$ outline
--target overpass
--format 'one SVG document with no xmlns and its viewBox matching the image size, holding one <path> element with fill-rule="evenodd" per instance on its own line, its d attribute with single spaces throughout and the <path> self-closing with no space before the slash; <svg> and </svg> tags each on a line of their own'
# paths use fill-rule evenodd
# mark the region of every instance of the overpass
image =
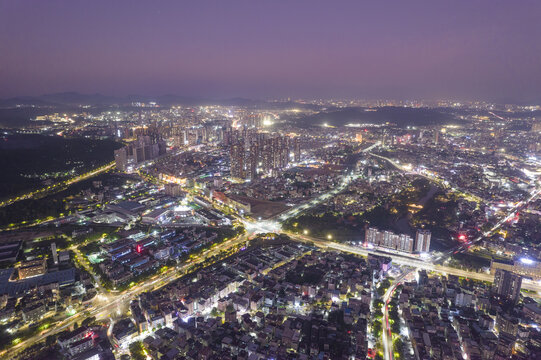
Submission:
<svg viewBox="0 0 541 360">
<path fill-rule="evenodd" d="M 444 275 L 454 275 L 481 281 L 490 282 L 494 282 L 494 276 L 489 273 L 469 271 L 452 267 L 442 265 L 434 264 L 430 262 L 410 256 L 390 253 L 378 250 L 374 250 L 335 242 L 323 240 L 303 235 L 296 234 L 288 232 L 283 232 L 293 240 L 305 243 L 311 243 L 325 250 L 329 250 L 345 252 L 357 255 L 366 256 L 370 255 L 385 256 L 391 258 L 393 263 L 398 265 L 422 269 Z M 541 293 L 541 282 L 529 281 L 523 281 L 522 285 L 522 289 Z"/>
</svg>

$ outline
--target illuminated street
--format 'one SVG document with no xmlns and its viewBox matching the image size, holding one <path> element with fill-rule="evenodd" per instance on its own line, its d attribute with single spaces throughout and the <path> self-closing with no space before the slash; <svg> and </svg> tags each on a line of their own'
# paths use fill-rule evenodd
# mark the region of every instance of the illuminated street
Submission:
<svg viewBox="0 0 541 360">
<path fill-rule="evenodd" d="M 541 2 L 488 1 L 455 2 L 277 1 L 255 2 L 221 1 L 27 1 L 1 2 L 0 133 L 0 359 L 27 360 L 519 360 L 541 359 L 541 44 Z"/>
</svg>

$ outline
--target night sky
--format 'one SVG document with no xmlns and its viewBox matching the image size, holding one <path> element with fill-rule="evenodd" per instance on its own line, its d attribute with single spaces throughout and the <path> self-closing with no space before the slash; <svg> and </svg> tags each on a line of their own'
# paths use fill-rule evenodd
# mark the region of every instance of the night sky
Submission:
<svg viewBox="0 0 541 360">
<path fill-rule="evenodd" d="M 0 0 L 0 97 L 73 91 L 121 96 L 174 94 L 190 96 L 224 98 L 240 96 L 249 98 L 298 97 L 398 98 L 402 99 L 443 97 L 503 101 L 541 102 L 541 1 L 454 0 L 400 1 L 370 0 L 342 1 L 248 0 L 104 1 Z"/>
</svg>

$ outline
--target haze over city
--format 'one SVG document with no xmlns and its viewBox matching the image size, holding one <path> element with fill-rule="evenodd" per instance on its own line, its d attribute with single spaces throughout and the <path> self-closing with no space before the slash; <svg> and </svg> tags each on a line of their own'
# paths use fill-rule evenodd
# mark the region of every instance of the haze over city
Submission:
<svg viewBox="0 0 541 360">
<path fill-rule="evenodd" d="M 259 98 L 390 98 L 401 99 L 446 97 L 461 100 L 477 99 L 504 102 L 531 103 L 541 97 L 540 43 L 541 31 L 538 20 L 541 9 L 540 2 L 527 0 L 518 2 L 480 0 L 476 1 L 394 1 L 384 2 L 342 1 L 338 3 L 326 1 L 162 1 L 158 3 L 142 1 L 95 1 L 91 3 L 58 1 L 1 1 L 0 6 L 0 49 L 2 56 L 0 67 L 0 98 L 71 91 L 121 96 L 132 95 L 155 96 L 169 94 L 216 98 L 240 97 Z"/>
<path fill-rule="evenodd" d="M 0 359 L 37 360 L 541 360 L 541 30 L 539 1 L 139 1 L 0 1 Z"/>
</svg>

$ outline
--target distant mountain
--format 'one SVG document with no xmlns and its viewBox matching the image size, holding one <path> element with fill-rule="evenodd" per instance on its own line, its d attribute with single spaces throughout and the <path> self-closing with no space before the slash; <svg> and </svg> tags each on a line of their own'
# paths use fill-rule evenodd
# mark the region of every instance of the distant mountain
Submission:
<svg viewBox="0 0 541 360">
<path fill-rule="evenodd" d="M 149 96 L 132 95 L 125 97 L 117 97 L 109 96 L 97 93 L 93 94 L 83 94 L 75 92 L 64 92 L 62 93 L 48 94 L 37 96 L 23 96 L 4 99 L 0 99 L 0 107 L 6 108 L 21 105 L 49 106 L 68 105 L 125 105 L 134 102 L 155 102 L 164 106 L 178 105 L 194 106 L 216 104 L 234 106 L 253 106 L 266 104 L 266 101 L 248 99 L 244 98 L 218 99 L 201 98 L 181 96 L 171 94 L 153 97 Z"/>
<path fill-rule="evenodd" d="M 36 97 L 24 96 L 20 96 L 22 97 L 16 97 L 5 99 L 0 99 L 0 108 L 10 108 L 14 107 L 18 105 L 25 105 L 46 106 L 51 105 L 50 103 L 40 99 Z"/>
<path fill-rule="evenodd" d="M 294 107 L 302 109 L 320 110 L 321 106 L 310 104 L 304 104 L 288 101 L 289 102 L 277 101 L 269 101 L 236 97 L 224 99 L 215 99 L 199 97 L 189 97 L 170 94 L 152 97 L 151 96 L 131 95 L 124 97 L 117 97 L 109 96 L 97 93 L 93 94 L 83 94 L 75 92 L 64 92 L 62 93 L 48 94 L 37 96 L 24 96 L 5 99 L 0 99 L 0 124 L 3 124 L 1 111 L 12 111 L 26 109 L 25 115 L 21 118 L 28 118 L 27 112 L 33 109 L 38 112 L 44 112 L 46 107 L 50 107 L 49 111 L 74 111 L 81 105 L 89 105 L 93 106 L 95 111 L 102 111 L 111 106 L 131 107 L 132 103 L 137 102 L 146 103 L 153 102 L 166 107 L 175 105 L 188 106 L 223 105 L 224 106 L 238 106 L 261 109 L 285 109 Z M 10 123 L 13 119 L 13 114 L 10 114 Z"/>
<path fill-rule="evenodd" d="M 123 103 L 127 101 L 124 99 L 103 95 L 98 93 L 92 94 L 82 94 L 75 92 L 62 92 L 64 93 L 49 94 L 43 95 L 38 98 L 51 103 L 66 105 L 109 105 Z"/>
<path fill-rule="evenodd" d="M 304 115 L 294 119 L 298 126 L 305 127 L 316 126 L 320 126 L 325 123 L 334 126 L 343 126 L 356 123 L 363 124 L 374 124 L 395 123 L 398 127 L 435 125 L 454 124 L 463 122 L 452 114 L 447 112 L 442 109 L 393 107 L 388 107 L 382 107 L 368 111 L 366 108 L 358 107 L 352 107 L 337 109 L 333 108 L 310 115 Z"/>
<path fill-rule="evenodd" d="M 111 105 L 121 103 L 127 100 L 118 98 L 97 94 L 82 94 L 75 92 L 66 92 L 62 93 L 48 94 L 37 96 L 24 96 L 5 99 L 0 99 L 0 107 L 6 108 L 7 107 L 14 107 L 18 105 L 52 106 L 65 105 Z"/>
<path fill-rule="evenodd" d="M 161 105 L 167 106 L 174 105 L 196 106 L 211 105 L 236 106 L 261 106 L 267 104 L 267 102 L 262 100 L 256 100 L 237 97 L 233 98 L 225 99 L 216 99 L 193 97 L 180 96 L 176 95 L 168 94 L 169 95 L 164 95 L 153 98 L 146 98 L 146 100 L 140 100 L 143 101 L 154 101 Z"/>
<path fill-rule="evenodd" d="M 151 97 L 153 96 L 130 95 L 125 97 L 117 97 L 109 96 L 97 93 L 93 94 L 83 94 L 75 92 L 64 92 L 62 93 L 48 94 L 37 96 L 23 96 L 4 99 L 0 99 L 0 108 L 10 108 L 22 105 L 28 106 L 31 105 L 44 107 L 49 106 L 53 107 L 62 105 L 65 106 L 88 105 L 99 106 L 122 105 L 128 105 L 134 102 L 143 102 L 141 103 L 155 102 L 163 106 L 179 105 L 190 106 L 213 105 L 236 106 L 269 106 L 274 107 L 287 105 L 288 106 L 293 103 L 277 103 L 238 97 L 223 99 L 216 99 L 197 97 L 190 97 L 171 94 Z"/>
</svg>

